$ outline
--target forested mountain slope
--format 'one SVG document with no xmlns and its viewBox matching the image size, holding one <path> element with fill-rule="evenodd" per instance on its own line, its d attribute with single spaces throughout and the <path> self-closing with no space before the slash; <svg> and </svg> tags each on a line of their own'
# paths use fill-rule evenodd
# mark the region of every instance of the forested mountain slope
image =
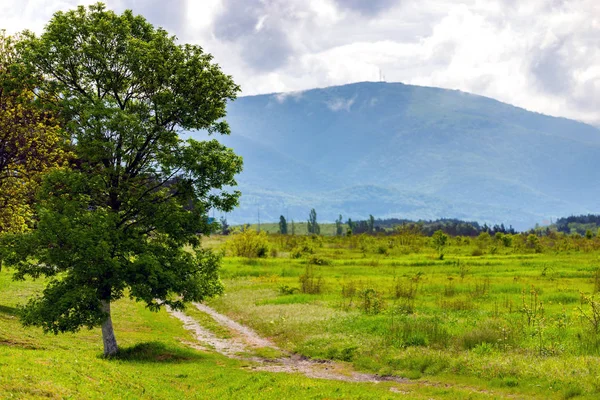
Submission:
<svg viewBox="0 0 600 400">
<path fill-rule="evenodd" d="M 599 211 L 600 186 L 597 169 L 600 152 L 600 130 L 580 122 L 533 113 L 492 99 L 451 90 L 405 85 L 400 83 L 366 82 L 301 92 L 241 97 L 229 106 L 227 119 L 232 127 L 232 135 L 220 139 L 244 157 L 246 167 L 238 180 L 243 194 L 241 207 L 227 217 L 231 223 L 254 222 L 260 209 L 261 219 L 276 221 L 281 213 L 295 219 L 306 219 L 310 208 L 316 208 L 320 220 L 334 220 L 340 213 L 346 218 L 366 218 L 370 213 L 378 217 L 422 218 L 452 217 L 509 223 L 521 229 L 553 217 Z"/>
</svg>

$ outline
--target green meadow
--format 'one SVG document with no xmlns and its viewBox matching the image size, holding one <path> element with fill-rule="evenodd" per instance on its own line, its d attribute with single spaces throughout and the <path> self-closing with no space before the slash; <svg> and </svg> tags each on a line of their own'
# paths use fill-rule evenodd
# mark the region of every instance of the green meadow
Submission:
<svg viewBox="0 0 600 400">
<path fill-rule="evenodd" d="M 215 239 L 211 245 L 227 253 L 222 274 L 227 290 L 225 295 L 210 302 L 213 307 L 269 337 L 285 349 L 313 358 L 337 360 L 350 363 L 356 369 L 373 373 L 450 384 L 467 384 L 484 389 L 552 398 L 598 398 L 600 394 L 600 296 L 594 294 L 600 290 L 600 239 L 554 234 L 544 237 L 522 235 L 490 237 L 484 234 L 477 238 L 449 238 L 441 257 L 429 238 L 416 235 L 338 237 L 274 235 L 238 235 L 219 245 Z M 263 258 L 232 257 L 236 252 L 233 242 L 263 239 L 269 255 Z"/>
<path fill-rule="evenodd" d="M 0 398 L 5 399 L 244 399 L 264 399 L 349 398 L 364 399 L 397 398 L 402 393 L 410 393 L 411 397 L 420 399 L 437 398 L 449 395 L 453 398 L 490 398 L 482 393 L 473 397 L 469 388 L 451 388 L 382 382 L 377 384 L 345 382 L 311 379 L 299 374 L 253 372 L 251 363 L 230 359 L 215 353 L 194 350 L 186 344 L 194 341 L 192 335 L 184 329 L 179 321 L 169 316 L 164 310 L 158 313 L 149 312 L 141 305 L 128 300 L 119 301 L 115 306 L 114 320 L 121 351 L 116 359 L 103 359 L 100 329 L 85 330 L 75 334 L 45 335 L 39 329 L 22 327 L 17 318 L 17 305 L 25 302 L 27 297 L 41 289 L 41 283 L 12 282 L 8 270 L 0 271 Z"/>
<path fill-rule="evenodd" d="M 204 245 L 224 254 L 221 276 L 226 288 L 225 294 L 206 303 L 214 309 L 251 328 L 278 345 L 281 349 L 314 359 L 334 361 L 348 369 L 384 376 L 409 378 L 408 382 L 357 383 L 308 378 L 303 375 L 254 371 L 252 361 L 231 359 L 215 352 L 194 350 L 195 337 L 164 310 L 154 313 L 127 298 L 115 303 L 113 317 L 121 351 L 116 358 L 103 359 L 100 329 L 55 336 L 19 324 L 18 307 L 43 288 L 43 281 L 12 282 L 10 269 L 0 272 L 0 398 L 150 398 L 154 399 L 213 398 L 413 398 L 417 399 L 496 398 L 598 398 L 600 394 L 600 306 L 596 293 L 600 288 L 600 239 L 557 235 L 534 239 L 520 234 L 507 238 L 450 238 L 444 249 L 434 249 L 430 238 L 414 235 L 332 237 L 252 234 L 205 238 Z M 189 307 L 188 314 L 217 335 L 227 338 L 229 332 L 208 316 Z M 264 247 L 261 258 L 235 256 L 240 240 L 253 249 Z"/>
</svg>

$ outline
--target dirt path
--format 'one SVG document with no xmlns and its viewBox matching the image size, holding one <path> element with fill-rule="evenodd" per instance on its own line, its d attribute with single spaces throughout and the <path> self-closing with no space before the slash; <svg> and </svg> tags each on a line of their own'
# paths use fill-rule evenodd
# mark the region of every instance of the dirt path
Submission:
<svg viewBox="0 0 600 400">
<path fill-rule="evenodd" d="M 209 315 L 218 323 L 229 330 L 232 334 L 231 338 L 220 338 L 183 312 L 170 310 L 169 313 L 183 322 L 184 328 L 192 332 L 200 343 L 186 343 L 198 349 L 206 350 L 210 348 L 228 357 L 252 362 L 251 369 L 261 371 L 295 373 L 303 373 L 306 377 L 354 382 L 370 382 L 393 381 L 403 383 L 410 383 L 410 380 L 397 377 L 385 377 L 353 371 L 343 364 L 330 361 L 313 360 L 305 357 L 289 353 L 279 348 L 272 342 L 260 336 L 251 329 L 236 322 L 226 316 L 203 304 L 193 303 L 199 310 Z M 260 357 L 252 354 L 254 349 L 269 348 L 281 352 L 284 356 L 274 359 Z"/>
<path fill-rule="evenodd" d="M 193 318 L 183 312 L 166 309 L 170 314 L 183 322 L 184 328 L 192 332 L 199 342 L 193 343 L 185 342 L 190 346 L 197 349 L 207 351 L 213 350 L 228 357 L 249 362 L 248 368 L 259 371 L 290 373 L 300 373 L 308 377 L 312 378 L 353 382 L 370 382 L 374 383 L 388 381 L 406 384 L 414 384 L 439 387 L 454 387 L 469 391 L 496 397 L 491 391 L 485 389 L 463 385 L 451 385 L 420 380 L 415 381 L 399 377 L 382 376 L 373 374 L 361 373 L 354 371 L 344 364 L 331 361 L 310 359 L 281 349 L 269 340 L 260 336 L 254 331 L 248 327 L 244 326 L 206 305 L 198 303 L 192 303 L 197 309 L 211 316 L 218 324 L 227 329 L 231 333 L 231 337 L 221 338 L 202 326 Z M 284 355 L 278 358 L 271 358 L 261 357 L 255 354 L 254 350 L 267 348 L 275 350 Z M 410 394 L 399 387 L 391 386 L 390 391 L 401 394 Z M 505 394 L 503 398 L 524 398 L 517 395 Z"/>
</svg>

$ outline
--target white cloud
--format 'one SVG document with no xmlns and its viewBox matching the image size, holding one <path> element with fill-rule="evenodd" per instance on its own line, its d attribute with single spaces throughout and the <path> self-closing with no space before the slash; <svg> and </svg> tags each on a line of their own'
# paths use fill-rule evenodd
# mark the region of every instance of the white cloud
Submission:
<svg viewBox="0 0 600 400">
<path fill-rule="evenodd" d="M 286 92 L 276 93 L 274 96 L 275 100 L 279 103 L 283 103 L 289 99 L 292 99 L 296 101 L 300 100 L 302 97 L 304 92 L 302 91 L 290 91 Z"/>
<path fill-rule="evenodd" d="M 53 14 L 58 11 L 73 8 L 79 5 L 87 5 L 95 3 L 97 1 L 89 0 L 2 0 L 0 3 L 0 29 L 5 29 L 10 35 L 21 31 L 27 29 L 37 32 L 41 32 L 43 28 Z"/>
<path fill-rule="evenodd" d="M 280 91 L 292 91 L 367 80 L 378 80 L 380 68 L 388 80 L 461 90 L 487 96 L 531 110 L 600 124 L 600 2 L 596 0 L 530 0 L 523 2 L 512 0 L 435 0 L 431 1 L 407 0 L 366 2 L 330 0 L 181 0 L 186 2 L 184 19 L 170 25 L 183 40 L 198 43 L 214 55 L 217 62 L 241 84 L 244 94 L 270 93 Z M 27 27 L 39 31 L 54 11 L 90 1 L 62 0 L 2 0 L 0 7 L 0 25 L 13 32 Z M 135 0 L 107 0 L 108 6 L 120 9 Z M 153 23 L 161 16 L 153 14 Z"/>
<path fill-rule="evenodd" d="M 344 111 L 349 112 L 351 108 L 355 101 L 356 97 L 353 97 L 349 99 L 339 98 L 334 98 L 326 102 L 327 107 L 331 110 L 336 112 L 339 111 Z"/>
</svg>

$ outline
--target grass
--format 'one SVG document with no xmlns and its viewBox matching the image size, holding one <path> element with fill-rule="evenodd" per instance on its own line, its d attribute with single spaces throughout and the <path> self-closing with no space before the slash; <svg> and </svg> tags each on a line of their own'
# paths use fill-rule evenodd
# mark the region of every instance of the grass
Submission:
<svg viewBox="0 0 600 400">
<path fill-rule="evenodd" d="M 276 342 L 282 349 L 318 359 L 337 360 L 364 372 L 411 378 L 412 383 L 354 383 L 311 379 L 299 374 L 255 372 L 252 363 L 228 359 L 215 353 L 196 351 L 183 343 L 195 341 L 179 322 L 164 311 L 154 313 L 127 299 L 114 304 L 114 322 L 121 351 L 115 359 L 102 359 L 101 333 L 96 329 L 61 335 L 44 335 L 39 329 L 22 327 L 18 320 L 18 306 L 43 287 L 43 282 L 11 282 L 10 271 L 0 271 L 0 398 L 313 398 L 504 398 L 598 398 L 600 394 L 600 338 L 592 330 L 590 301 L 598 300 L 596 272 L 600 263 L 600 241 L 566 237 L 540 239 L 540 248 L 528 249 L 525 237 L 515 236 L 511 247 L 452 238 L 442 261 L 424 237 L 312 237 L 267 235 L 271 251 L 268 258 L 249 259 L 225 255 L 222 275 L 227 292 L 209 304 Z M 223 339 L 233 334 L 204 313 L 189 306 L 187 313 Z M 209 248 L 226 249 L 227 238 L 215 236 L 204 242 Z M 277 359 L 282 354 L 273 349 L 258 349 L 251 355 Z M 302 294 L 302 284 L 308 275 L 320 288 Z M 300 250 L 299 258 L 291 258 L 295 250 Z M 481 250 L 481 255 L 473 256 L 474 249 Z"/>
<path fill-rule="evenodd" d="M 600 241 L 561 236 L 540 238 L 540 247 L 528 248 L 526 236 L 515 235 L 510 248 L 494 242 L 480 243 L 476 237 L 458 241 L 452 238 L 441 261 L 426 237 L 300 237 L 269 235 L 269 245 L 277 256 L 254 260 L 225 256 L 223 272 L 227 295 L 209 302 L 212 306 L 276 341 L 283 348 L 309 357 L 347 361 L 357 369 L 379 374 L 405 376 L 421 381 L 469 385 L 484 389 L 544 398 L 598 398 L 600 394 L 600 336 L 592 330 L 590 302 L 582 300 L 582 293 L 591 296 L 596 289 L 595 275 L 600 263 Z M 308 270 L 323 286 L 316 294 L 300 293 Z M 291 249 L 310 248 L 297 259 L 290 257 Z M 213 246 L 218 249 L 227 238 L 214 237 Z M 481 250 L 481 255 L 473 256 L 474 249 Z M 327 261 L 315 264 L 314 259 Z"/>
<path fill-rule="evenodd" d="M 251 370 L 252 365 L 208 352 L 195 351 L 181 342 L 194 340 L 177 319 L 172 318 L 164 311 L 152 313 L 139 304 L 126 300 L 118 301 L 113 308 L 116 333 L 121 350 L 115 359 L 102 358 L 101 334 L 98 329 L 81 331 L 75 334 L 45 335 L 39 329 L 22 327 L 17 318 L 17 306 L 42 288 L 41 282 L 11 282 L 9 270 L 0 273 L 0 399 L 30 399 L 39 398 L 62 399 L 76 398 L 97 399 L 103 398 L 156 399 L 228 399 L 277 399 L 336 398 L 375 399 L 396 398 L 403 395 L 389 390 L 407 393 L 413 398 L 425 399 L 434 397 L 463 398 L 490 398 L 485 394 L 473 394 L 469 387 L 448 388 L 394 383 L 352 383 L 311 379 L 299 374 L 256 372 Z M 264 350 L 264 357 L 279 357 L 278 352 Z M 208 321 L 190 308 L 188 312 L 204 322 Z"/>
</svg>

